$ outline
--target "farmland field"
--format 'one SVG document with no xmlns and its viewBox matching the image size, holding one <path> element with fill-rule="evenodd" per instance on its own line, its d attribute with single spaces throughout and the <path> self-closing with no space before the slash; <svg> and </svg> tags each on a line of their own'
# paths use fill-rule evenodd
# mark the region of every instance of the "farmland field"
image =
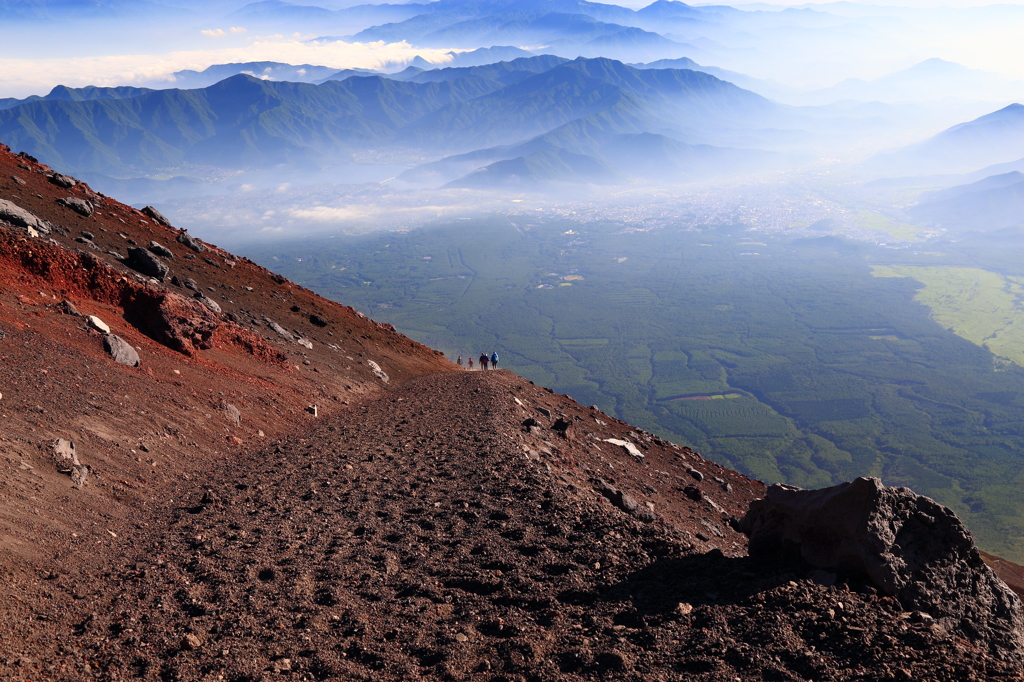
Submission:
<svg viewBox="0 0 1024 682">
<path fill-rule="evenodd" d="M 1004 249 L 962 240 L 947 250 L 931 243 L 927 252 L 888 249 L 832 237 L 797 239 L 756 232 L 758 259 L 747 256 L 753 241 L 745 227 L 728 225 L 697 232 L 668 228 L 638 233 L 615 223 L 544 222 L 517 217 L 441 223 L 417 231 L 249 248 L 248 255 L 308 287 L 350 305 L 455 358 L 498 350 L 505 368 L 698 451 L 757 478 L 816 488 L 863 475 L 880 475 L 887 484 L 909 486 L 950 506 L 967 520 L 985 549 L 1024 562 L 1024 423 L 1024 383 L 1017 303 L 1024 271 Z"/>
</svg>

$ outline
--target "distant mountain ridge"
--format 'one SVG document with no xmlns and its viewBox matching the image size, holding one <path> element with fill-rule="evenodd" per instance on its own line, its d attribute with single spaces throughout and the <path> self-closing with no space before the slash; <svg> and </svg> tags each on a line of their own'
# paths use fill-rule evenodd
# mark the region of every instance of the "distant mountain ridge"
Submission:
<svg viewBox="0 0 1024 682">
<path fill-rule="evenodd" d="M 153 91 L 151 89 L 126 86 L 108 87 L 87 86 L 80 88 L 71 88 L 61 85 L 57 85 L 46 96 L 31 96 L 23 99 L 9 98 L 0 99 L 0 110 L 9 109 L 24 103 L 39 101 L 88 101 L 102 99 L 124 99 L 144 94 Z"/>
<path fill-rule="evenodd" d="M 975 119 L 951 127 L 920 143 L 880 155 L 864 164 L 867 169 L 882 170 L 891 175 L 902 174 L 908 175 L 919 174 L 966 173 L 980 168 L 1011 162 L 1024 157 L 1024 105 L 1016 103 Z"/>
<path fill-rule="evenodd" d="M 571 142 L 553 140 L 529 152 L 550 151 L 564 160 L 567 154 L 593 156 L 595 168 L 617 135 L 673 133 L 675 145 L 699 143 L 703 134 L 720 134 L 724 126 L 763 125 L 781 110 L 766 99 L 702 72 L 670 69 L 637 70 L 611 59 L 566 59 L 546 55 L 481 66 L 403 72 L 405 79 L 358 75 L 321 84 L 270 81 L 238 74 L 207 88 L 187 90 L 122 90 L 123 99 L 95 88 L 65 99 L 37 99 L 0 111 L 0 138 L 33 155 L 76 172 L 100 173 L 116 177 L 133 177 L 190 164 L 248 168 L 285 164 L 320 167 L 363 149 L 427 149 L 449 155 L 521 143 L 561 128 L 563 139 L 577 120 L 588 132 Z M 519 156 L 491 156 L 486 165 Z M 591 143 L 579 144 L 580 137 L 592 137 Z"/>
<path fill-rule="evenodd" d="M 969 231 L 992 232 L 1009 228 L 1024 228 L 1024 173 L 1016 170 L 1006 173 L 987 177 L 976 182 L 922 195 L 920 203 L 908 209 L 908 213 L 918 220 L 926 221 L 954 232 Z"/>
</svg>

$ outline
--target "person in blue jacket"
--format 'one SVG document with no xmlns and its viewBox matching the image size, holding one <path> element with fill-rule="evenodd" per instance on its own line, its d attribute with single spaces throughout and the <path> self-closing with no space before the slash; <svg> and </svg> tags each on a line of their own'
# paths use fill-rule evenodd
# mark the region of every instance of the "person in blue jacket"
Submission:
<svg viewBox="0 0 1024 682">
<path fill-rule="evenodd" d="M 496 351 L 491 353 L 490 362 L 493 370 L 498 367 L 498 363 L 499 357 Z"/>
</svg>

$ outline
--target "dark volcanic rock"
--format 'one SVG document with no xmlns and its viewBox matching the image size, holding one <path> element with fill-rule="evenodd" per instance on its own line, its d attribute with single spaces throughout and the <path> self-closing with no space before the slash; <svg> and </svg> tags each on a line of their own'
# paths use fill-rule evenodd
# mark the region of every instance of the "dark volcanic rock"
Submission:
<svg viewBox="0 0 1024 682">
<path fill-rule="evenodd" d="M 141 211 L 146 215 L 155 221 L 163 225 L 170 227 L 171 225 L 170 221 L 158 211 L 158 210 L 151 206 L 147 206 Z"/>
<path fill-rule="evenodd" d="M 69 189 L 77 185 L 77 181 L 72 177 L 58 173 L 54 173 L 47 178 L 54 184 L 65 189 Z"/>
<path fill-rule="evenodd" d="M 35 229 L 45 234 L 49 232 L 48 227 L 45 222 L 30 212 L 11 202 L 6 200 L 0 200 L 0 219 L 18 227 Z"/>
<path fill-rule="evenodd" d="M 212 335 L 222 325 L 222 321 L 212 310 L 196 300 L 191 300 L 169 292 L 162 295 L 157 305 L 145 312 L 145 326 L 153 338 L 171 348 L 191 356 L 198 350 L 205 350 L 212 347 Z"/>
<path fill-rule="evenodd" d="M 904 487 L 884 487 L 877 478 L 859 478 L 854 481 L 819 490 L 805 490 L 779 484 L 769 487 L 765 498 L 753 502 L 738 527 L 750 538 L 749 551 L 753 557 L 795 553 L 814 567 L 848 575 L 865 574 L 882 593 L 896 598 L 908 610 L 920 610 L 942 619 L 972 642 L 986 644 L 995 651 L 1018 656 L 1024 653 L 1024 616 L 1019 598 L 985 565 L 968 530 L 951 510 Z"/>
<path fill-rule="evenodd" d="M 641 520 L 649 522 L 655 519 L 654 514 L 648 509 L 640 504 L 630 495 L 620 490 L 615 488 L 602 479 L 598 479 L 595 483 L 598 490 L 611 504 L 625 512 Z"/>
<path fill-rule="evenodd" d="M 176 236 L 176 241 L 184 245 L 188 248 L 197 253 L 201 253 L 206 250 L 206 246 L 200 241 L 189 235 L 187 231 L 183 231 Z"/>
<path fill-rule="evenodd" d="M 128 248 L 129 261 L 129 265 L 142 274 L 162 280 L 166 277 L 169 272 L 169 267 L 156 256 L 146 249 L 135 247 Z"/>
<path fill-rule="evenodd" d="M 94 208 L 91 202 L 83 199 L 72 197 L 62 198 L 57 200 L 57 203 L 70 209 L 84 217 L 89 217 L 93 214 Z"/>
<path fill-rule="evenodd" d="M 148 247 L 148 250 L 158 256 L 169 258 L 173 258 L 174 254 L 166 247 L 155 241 L 151 241 Z"/>
</svg>

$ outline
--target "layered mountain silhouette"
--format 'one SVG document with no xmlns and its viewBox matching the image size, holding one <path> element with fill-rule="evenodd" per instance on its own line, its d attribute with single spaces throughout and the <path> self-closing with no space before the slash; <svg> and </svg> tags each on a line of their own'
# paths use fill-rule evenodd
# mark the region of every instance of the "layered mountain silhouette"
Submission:
<svg viewBox="0 0 1024 682">
<path fill-rule="evenodd" d="M 649 25 L 659 23 L 655 16 L 659 11 L 676 19 L 678 11 L 693 15 L 702 15 L 701 10 L 678 3 L 679 8 L 656 8 L 645 14 L 613 5 L 565 0 L 528 0 L 524 2 L 508 2 L 501 0 L 471 3 L 458 0 L 442 0 L 422 6 L 422 12 L 403 20 L 379 24 L 345 37 L 349 40 L 363 42 L 406 42 L 425 47 L 512 45 L 545 45 L 554 52 L 568 55 L 572 53 L 588 56 L 607 56 L 632 60 L 655 59 L 673 53 L 676 57 L 685 49 L 695 49 L 651 29 Z"/>
<path fill-rule="evenodd" d="M 907 210 L 913 217 L 949 229 L 988 232 L 1024 226 L 1024 173 L 1017 170 L 1002 174 L 991 176 L 970 184 L 962 185 L 923 195 L 919 204 Z"/>
<path fill-rule="evenodd" d="M 330 67 L 307 64 L 295 65 L 266 61 L 262 62 L 230 63 L 213 65 L 201 71 L 185 70 L 173 72 L 171 84 L 176 88 L 185 89 L 205 88 L 232 76 L 243 74 L 266 80 L 300 82 L 317 82 L 328 79 L 338 71 Z M 368 74 L 373 72 L 363 71 Z"/>
<path fill-rule="evenodd" d="M 708 156 L 708 150 L 693 152 L 710 137 L 727 138 L 731 128 L 745 132 L 784 117 L 784 109 L 755 94 L 703 72 L 681 69 L 636 69 L 610 59 L 566 59 L 546 55 L 481 66 L 406 71 L 393 77 L 357 75 L 318 84 L 272 81 L 239 74 L 202 89 L 147 91 L 96 89 L 20 103 L 0 112 L 0 136 L 29 153 L 75 171 L 136 178 L 158 170 L 194 164 L 251 169 L 283 164 L 318 167 L 331 165 L 352 152 L 367 149 L 429 149 L 447 156 L 480 151 L 487 164 L 524 155 L 487 152 L 495 147 L 521 145 L 553 131 L 558 132 L 528 153 L 544 150 L 596 157 L 592 164 L 615 163 L 620 173 L 651 165 L 654 158 Z M 645 134 L 644 143 L 658 147 L 647 162 L 626 162 L 624 153 L 609 153 L 627 135 Z M 716 155 L 718 162 L 743 158 L 736 150 Z M 584 176 L 571 172 L 565 179 Z"/>
<path fill-rule="evenodd" d="M 867 168 L 893 174 L 915 174 L 964 173 L 992 165 L 1010 162 L 1024 157 L 1024 105 L 1015 103 L 970 121 L 956 125 L 920 143 L 876 157 L 866 164 Z"/>
<path fill-rule="evenodd" d="M 870 81 L 854 78 L 848 79 L 828 88 L 807 93 L 804 98 L 808 103 L 821 104 L 847 99 L 866 101 L 900 102 L 941 100 L 950 97 L 952 92 L 968 92 L 979 100 L 1002 101 L 1024 97 L 1024 82 L 1002 74 L 969 68 L 959 64 L 937 58 L 931 58 L 903 70 L 888 74 Z"/>
<path fill-rule="evenodd" d="M 7 109 L 29 102 L 44 101 L 88 101 L 100 99 L 125 99 L 148 93 L 151 89 L 126 86 L 112 87 L 103 87 L 89 86 L 81 88 L 70 88 L 59 84 L 46 95 L 42 96 L 31 96 L 23 99 L 11 98 L 0 98 L 0 110 Z"/>
</svg>

